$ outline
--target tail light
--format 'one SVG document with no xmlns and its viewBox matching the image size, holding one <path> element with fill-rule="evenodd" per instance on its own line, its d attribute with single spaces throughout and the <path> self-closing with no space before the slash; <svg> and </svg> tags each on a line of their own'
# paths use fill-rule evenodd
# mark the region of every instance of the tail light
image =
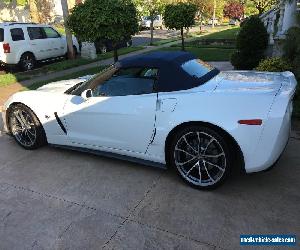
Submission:
<svg viewBox="0 0 300 250">
<path fill-rule="evenodd" d="M 3 46 L 4 53 L 10 53 L 11 52 L 10 49 L 11 51 L 9 43 L 4 43 Z"/>
</svg>

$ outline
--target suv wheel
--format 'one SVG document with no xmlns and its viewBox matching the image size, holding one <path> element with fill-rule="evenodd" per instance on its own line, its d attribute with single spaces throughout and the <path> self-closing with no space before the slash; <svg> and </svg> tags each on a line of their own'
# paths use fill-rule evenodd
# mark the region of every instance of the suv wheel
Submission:
<svg viewBox="0 0 300 250">
<path fill-rule="evenodd" d="M 30 53 L 26 53 L 22 55 L 20 60 L 19 64 L 22 70 L 27 71 L 34 69 L 36 62 L 34 55 Z"/>
</svg>

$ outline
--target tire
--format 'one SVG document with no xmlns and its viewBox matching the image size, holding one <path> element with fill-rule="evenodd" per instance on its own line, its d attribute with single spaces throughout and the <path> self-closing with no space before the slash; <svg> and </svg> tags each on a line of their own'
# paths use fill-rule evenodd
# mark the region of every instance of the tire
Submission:
<svg viewBox="0 0 300 250">
<path fill-rule="evenodd" d="M 17 104 L 12 106 L 9 110 L 8 115 L 8 124 L 13 137 L 19 145 L 28 150 L 36 149 L 43 146 L 47 144 L 46 134 L 40 122 L 36 116 L 33 111 L 26 106 L 22 104 Z"/>
<path fill-rule="evenodd" d="M 101 54 L 106 54 L 107 52 L 107 47 L 106 46 L 102 46 L 101 49 Z"/>
<path fill-rule="evenodd" d="M 36 61 L 34 55 L 31 53 L 25 53 L 21 56 L 19 64 L 20 68 L 24 71 L 28 71 L 34 69 L 36 65 Z"/>
<path fill-rule="evenodd" d="M 172 167 L 176 169 L 180 177 L 188 184 L 197 189 L 214 189 L 223 183 L 230 173 L 231 167 L 233 164 L 233 154 L 230 146 L 223 135 L 213 129 L 204 126 L 190 125 L 178 131 L 171 140 L 170 146 L 167 150 L 167 161 Z"/>
</svg>

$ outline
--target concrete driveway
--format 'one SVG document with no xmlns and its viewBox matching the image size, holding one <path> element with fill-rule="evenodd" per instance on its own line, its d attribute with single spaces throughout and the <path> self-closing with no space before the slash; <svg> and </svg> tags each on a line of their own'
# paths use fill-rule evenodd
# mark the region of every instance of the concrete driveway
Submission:
<svg viewBox="0 0 300 250">
<path fill-rule="evenodd" d="M 117 160 L 49 147 L 34 151 L 22 150 L 8 135 L 0 134 L 0 250 L 28 249 L 167 249 L 239 249 L 239 234 L 259 233 L 279 234 L 296 234 L 299 248 L 300 230 L 300 142 L 297 134 L 293 134 L 286 151 L 277 165 L 272 171 L 249 175 L 235 175 L 227 181 L 225 185 L 214 191 L 206 192 L 193 189 L 183 183 L 172 170 L 166 171 Z"/>
</svg>

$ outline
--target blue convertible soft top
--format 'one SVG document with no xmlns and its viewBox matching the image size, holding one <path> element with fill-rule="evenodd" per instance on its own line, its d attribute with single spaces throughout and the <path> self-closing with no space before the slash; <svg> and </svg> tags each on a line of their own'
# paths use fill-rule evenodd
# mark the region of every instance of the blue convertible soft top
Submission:
<svg viewBox="0 0 300 250">
<path fill-rule="evenodd" d="M 194 55 L 188 52 L 178 51 L 158 51 L 145 54 L 130 57 L 120 60 L 115 66 L 122 68 L 136 67 L 140 67 L 144 68 L 146 67 L 159 69 L 159 76 L 156 83 L 156 90 L 160 92 L 165 92 L 183 90 L 192 88 L 203 84 L 219 73 L 219 70 L 212 68 L 212 70 L 203 76 L 198 78 L 187 73 L 182 67 L 184 63 L 197 58 Z"/>
</svg>

